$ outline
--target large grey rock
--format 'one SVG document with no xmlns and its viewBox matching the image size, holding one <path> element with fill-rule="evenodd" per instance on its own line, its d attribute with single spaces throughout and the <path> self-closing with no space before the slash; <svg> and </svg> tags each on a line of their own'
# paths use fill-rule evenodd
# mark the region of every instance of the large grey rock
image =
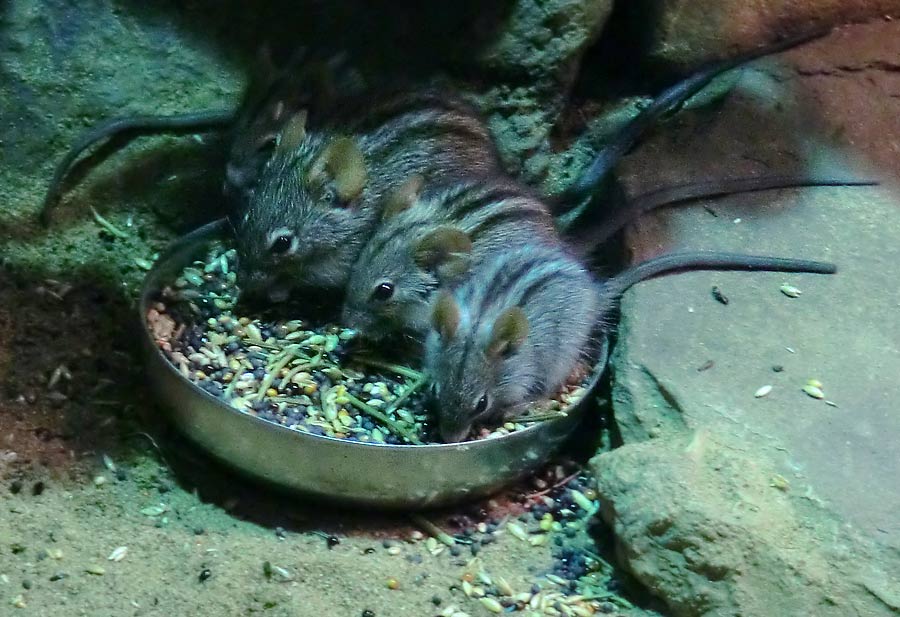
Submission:
<svg viewBox="0 0 900 617">
<path fill-rule="evenodd" d="M 625 446 L 593 459 L 603 508 L 601 515 L 616 533 L 619 557 L 632 574 L 652 593 L 663 599 L 675 617 L 712 616 L 813 615 L 827 617 L 891 615 L 900 609 L 900 593 L 895 569 L 899 563 L 842 525 L 832 514 L 808 498 L 782 489 L 781 478 L 765 457 L 757 457 L 743 442 L 701 430 L 691 435 Z"/>
<path fill-rule="evenodd" d="M 716 113 L 686 114 L 627 161 L 625 175 L 633 191 L 685 181 L 788 172 L 881 178 L 885 185 L 874 188 L 824 188 L 769 192 L 717 200 L 646 217 L 626 237 L 633 261 L 679 250 L 708 249 L 831 260 L 840 266 L 836 276 L 694 272 L 665 277 L 638 285 L 624 300 L 619 343 L 614 360 L 614 414 L 626 446 L 595 461 L 602 492 L 611 505 L 606 515 L 619 534 L 627 564 L 680 614 L 875 614 L 897 609 L 900 491 L 900 416 L 896 413 L 900 387 L 900 300 L 896 278 L 900 252 L 900 195 L 894 181 L 900 171 L 898 77 L 893 67 L 900 51 L 900 28 L 893 22 L 851 27 L 827 39 L 746 72 L 737 89 Z M 685 440 L 698 433 L 714 445 L 712 456 L 690 457 L 683 452 Z M 764 610 L 751 599 L 796 596 L 798 604 Z M 828 404 L 801 391 L 809 379 L 821 380 Z M 789 298 L 778 290 L 785 281 L 803 290 L 801 297 Z M 744 515 L 746 502 L 767 516 L 767 522 Z M 845 579 L 851 573 L 879 572 L 875 579 Z M 726 306 L 712 298 L 713 285 L 730 299 Z M 753 397 L 762 385 L 774 386 L 766 397 Z M 851 567 L 830 551 L 839 544 Z M 841 594 L 854 598 L 850 604 L 833 604 Z M 789 537 L 793 557 L 783 552 Z"/>
</svg>

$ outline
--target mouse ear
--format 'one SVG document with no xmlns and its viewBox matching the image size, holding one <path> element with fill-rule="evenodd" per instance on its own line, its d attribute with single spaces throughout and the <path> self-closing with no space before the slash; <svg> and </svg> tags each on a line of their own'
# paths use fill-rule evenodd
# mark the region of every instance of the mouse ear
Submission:
<svg viewBox="0 0 900 617">
<path fill-rule="evenodd" d="M 503 311 L 494 323 L 491 334 L 491 338 L 486 350 L 488 356 L 498 357 L 507 355 L 517 350 L 527 337 L 529 330 L 529 323 L 523 310 L 519 306 L 514 306 Z"/>
<path fill-rule="evenodd" d="M 307 110 L 304 109 L 297 112 L 290 118 L 281 132 L 278 139 L 278 151 L 282 153 L 291 151 L 295 149 L 302 143 L 306 136 Z M 280 101 L 281 111 L 277 111 L 278 105 L 274 113 L 280 114 L 283 109 L 283 103 Z M 272 119 L 277 120 L 277 118 Z"/>
<path fill-rule="evenodd" d="M 449 292 L 444 291 L 440 293 L 432 313 L 432 326 L 445 341 L 451 339 L 455 334 L 458 328 L 460 320 L 460 312 L 459 307 L 453 297 Z"/>
<path fill-rule="evenodd" d="M 338 195 L 343 201 L 348 202 L 358 197 L 362 192 L 367 180 L 367 172 L 365 160 L 362 152 L 356 142 L 350 137 L 339 137 L 331 142 L 313 165 L 308 177 L 314 181 L 319 179 L 325 171 L 331 177 Z"/>
<path fill-rule="evenodd" d="M 417 265 L 421 268 L 434 273 L 441 280 L 453 279 L 468 271 L 471 257 L 472 245 L 470 237 L 460 229 L 447 226 L 442 226 L 430 232 L 417 243 L 414 249 L 414 259 Z"/>
<path fill-rule="evenodd" d="M 386 203 L 381 217 L 386 220 L 410 208 L 418 198 L 424 183 L 424 178 L 420 175 L 416 174 L 411 177 L 387 197 Z"/>
</svg>

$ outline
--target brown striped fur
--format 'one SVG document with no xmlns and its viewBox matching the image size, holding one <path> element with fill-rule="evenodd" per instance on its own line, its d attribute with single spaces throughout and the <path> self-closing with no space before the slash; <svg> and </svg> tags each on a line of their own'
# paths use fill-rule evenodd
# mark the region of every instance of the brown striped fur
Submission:
<svg viewBox="0 0 900 617">
<path fill-rule="evenodd" d="M 443 92 L 420 90 L 370 99 L 350 100 L 325 118 L 311 118 L 304 140 L 296 148 L 277 148 L 270 161 L 265 165 L 245 212 L 231 217 L 240 256 L 240 284 L 249 291 L 266 292 L 270 299 L 280 299 L 293 289 L 312 289 L 316 294 L 341 292 L 346 284 L 352 266 L 366 240 L 376 227 L 385 195 L 412 175 L 420 175 L 427 184 L 437 178 L 447 182 L 499 173 L 499 159 L 486 127 L 471 107 Z M 340 138 L 351 138 L 364 162 L 366 181 L 357 199 L 339 199 L 334 187 L 335 170 L 331 168 L 324 178 L 310 173 L 325 151 Z M 288 238 L 288 250 L 272 251 L 285 245 L 281 238 Z"/>
</svg>

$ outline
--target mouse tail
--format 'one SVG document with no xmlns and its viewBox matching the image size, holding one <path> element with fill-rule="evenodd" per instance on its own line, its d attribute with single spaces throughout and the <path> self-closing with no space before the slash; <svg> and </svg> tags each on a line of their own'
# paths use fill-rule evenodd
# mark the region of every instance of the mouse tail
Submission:
<svg viewBox="0 0 900 617">
<path fill-rule="evenodd" d="M 612 142 L 605 145 L 578 178 L 556 198 L 556 213 L 567 213 L 567 220 L 580 219 L 580 211 L 587 207 L 590 202 L 585 203 L 604 183 L 612 170 L 627 153 L 631 151 L 648 130 L 662 119 L 678 111 L 687 101 L 710 83 L 718 75 L 751 61 L 792 48 L 829 34 L 832 27 L 818 29 L 749 51 L 734 57 L 707 65 L 662 92 L 628 124 L 616 134 Z"/>
<path fill-rule="evenodd" d="M 39 214 L 40 221 L 45 227 L 49 225 L 51 216 L 61 194 L 65 177 L 72 165 L 83 152 L 98 142 L 105 141 L 126 133 L 140 134 L 195 132 L 217 130 L 227 127 L 233 122 L 235 112 L 228 110 L 209 110 L 205 111 L 166 116 L 140 115 L 112 119 L 101 123 L 79 136 L 75 143 L 68 151 L 55 169 Z"/>
<path fill-rule="evenodd" d="M 684 270 L 720 270 L 755 271 L 833 274 L 837 272 L 837 266 L 833 263 L 799 259 L 714 251 L 694 251 L 669 254 L 653 258 L 630 268 L 602 283 L 605 296 L 618 299 L 631 287 L 640 282 L 670 272 Z"/>
<path fill-rule="evenodd" d="M 850 178 L 818 177 L 806 175 L 772 175 L 684 183 L 649 191 L 630 198 L 619 198 L 619 204 L 597 224 L 590 224 L 585 220 L 583 224 L 572 226 L 567 238 L 578 253 L 586 255 L 600 247 L 617 233 L 643 215 L 659 208 L 697 200 L 738 194 L 790 188 L 840 186 L 877 186 L 877 181 Z"/>
</svg>

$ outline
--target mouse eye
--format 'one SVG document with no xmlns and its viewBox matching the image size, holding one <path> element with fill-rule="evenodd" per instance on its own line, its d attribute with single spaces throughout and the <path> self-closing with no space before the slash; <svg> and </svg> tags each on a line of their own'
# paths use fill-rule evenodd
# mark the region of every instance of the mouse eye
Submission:
<svg viewBox="0 0 900 617">
<path fill-rule="evenodd" d="M 293 243 L 291 235 L 282 234 L 274 238 L 271 243 L 269 249 L 272 254 L 284 254 L 290 249 Z"/>
<path fill-rule="evenodd" d="M 393 283 L 386 281 L 376 286 L 372 293 L 372 298 L 379 301 L 385 301 L 389 299 L 393 296 L 395 288 Z"/>
<path fill-rule="evenodd" d="M 487 410 L 489 402 L 488 395 L 484 394 L 478 401 L 475 407 L 474 411 L 475 415 L 481 415 Z"/>
</svg>

